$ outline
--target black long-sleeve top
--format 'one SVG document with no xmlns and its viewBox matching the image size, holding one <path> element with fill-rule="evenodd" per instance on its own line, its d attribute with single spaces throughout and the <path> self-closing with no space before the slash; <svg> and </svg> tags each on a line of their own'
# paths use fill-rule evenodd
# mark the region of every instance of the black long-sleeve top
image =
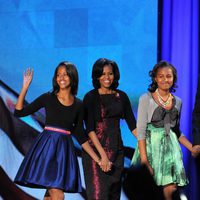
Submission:
<svg viewBox="0 0 200 200">
<path fill-rule="evenodd" d="M 83 101 L 85 109 L 85 115 L 86 129 L 87 133 L 92 132 L 90 131 L 95 131 L 96 122 L 102 121 L 101 114 L 101 105 L 100 94 L 97 92 L 99 91 L 95 89 L 90 91 L 85 95 Z M 116 91 L 119 95 L 120 100 L 122 104 L 122 114 L 120 117 L 121 119 L 125 119 L 130 130 L 131 131 L 133 131 L 136 127 L 136 122 L 131 106 L 130 101 L 126 93 L 120 90 L 116 90 Z M 109 103 L 112 105 L 112 102 Z"/>
<path fill-rule="evenodd" d="M 79 143 L 82 144 L 87 141 L 87 139 L 84 132 L 83 123 L 84 110 L 82 101 L 79 99 L 75 97 L 73 104 L 69 106 L 64 106 L 66 105 L 61 104 L 56 95 L 55 95 L 51 93 L 45 93 L 40 96 L 36 99 L 30 104 L 25 107 L 21 110 L 17 110 L 15 109 L 14 115 L 18 117 L 23 117 L 31 114 L 37 111 L 42 108 L 45 108 L 46 114 L 45 125 L 47 126 L 51 126 L 61 128 L 67 130 L 69 130 L 76 138 Z"/>
</svg>

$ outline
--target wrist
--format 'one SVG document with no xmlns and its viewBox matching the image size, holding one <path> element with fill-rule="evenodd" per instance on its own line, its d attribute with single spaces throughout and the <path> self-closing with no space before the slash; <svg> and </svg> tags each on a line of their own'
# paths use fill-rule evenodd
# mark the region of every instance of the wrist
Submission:
<svg viewBox="0 0 200 200">
<path fill-rule="evenodd" d="M 145 164 L 145 165 L 149 163 L 148 159 L 142 159 L 141 162 L 141 164 Z"/>
<path fill-rule="evenodd" d="M 21 91 L 26 93 L 28 89 L 28 86 L 23 86 Z"/>
<path fill-rule="evenodd" d="M 101 160 L 101 158 L 99 158 L 96 160 L 95 161 L 99 166 L 99 164 Z"/>
<path fill-rule="evenodd" d="M 191 152 L 193 152 L 193 148 L 192 144 L 189 144 L 189 145 L 185 147 Z"/>
<path fill-rule="evenodd" d="M 104 152 L 100 154 L 102 160 L 103 159 L 107 159 L 108 158 L 105 152 Z"/>
</svg>

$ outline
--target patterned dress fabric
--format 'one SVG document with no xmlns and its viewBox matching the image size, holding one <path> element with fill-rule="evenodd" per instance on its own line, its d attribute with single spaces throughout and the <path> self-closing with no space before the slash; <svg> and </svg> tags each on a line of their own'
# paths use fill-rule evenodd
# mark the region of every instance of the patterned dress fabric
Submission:
<svg viewBox="0 0 200 200">
<path fill-rule="evenodd" d="M 124 162 L 124 157 L 123 144 L 121 136 L 120 127 L 120 118 L 122 118 L 126 109 L 125 110 L 124 105 L 122 102 L 122 98 L 118 92 L 114 94 L 97 95 L 100 103 L 100 121 L 94 121 L 95 125 L 95 132 L 108 157 L 113 164 L 112 170 L 110 172 L 106 173 L 101 170 L 97 163 L 96 163 L 83 151 L 83 163 L 85 178 L 86 185 L 87 199 L 91 199 L 100 200 L 98 199 L 107 200 L 115 200 L 120 199 L 121 187 L 121 180 Z M 129 120 L 133 130 L 135 127 L 135 119 L 131 110 L 131 107 L 129 107 L 131 115 Z M 93 148 L 93 143 L 89 140 L 89 141 Z M 126 106 L 130 106 L 130 103 L 128 99 L 129 104 Z M 96 151 L 95 147 L 93 151 Z"/>
</svg>

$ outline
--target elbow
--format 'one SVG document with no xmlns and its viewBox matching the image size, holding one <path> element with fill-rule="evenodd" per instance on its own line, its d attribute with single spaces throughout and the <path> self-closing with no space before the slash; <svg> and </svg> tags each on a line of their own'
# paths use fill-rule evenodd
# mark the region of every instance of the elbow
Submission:
<svg viewBox="0 0 200 200">
<path fill-rule="evenodd" d="M 81 146 L 82 147 L 86 146 L 88 144 L 88 140 L 85 136 L 85 138 L 83 138 L 80 140 L 78 140 L 78 142 Z"/>
<path fill-rule="evenodd" d="M 84 143 L 78 143 L 80 144 L 83 149 L 86 144 L 86 142 L 82 142 Z"/>
<path fill-rule="evenodd" d="M 182 142 L 185 137 L 182 133 L 178 138 L 178 140 L 182 145 Z"/>
<path fill-rule="evenodd" d="M 136 128 L 131 131 L 136 138 L 137 138 L 137 129 Z"/>
<path fill-rule="evenodd" d="M 22 117 L 21 112 L 23 110 L 19 110 L 15 109 L 13 114 L 14 114 L 15 117 Z"/>
<path fill-rule="evenodd" d="M 144 140 L 147 138 L 145 137 L 147 136 L 143 135 L 138 134 L 137 137 L 138 142 L 139 141 Z"/>
<path fill-rule="evenodd" d="M 15 117 L 19 117 L 19 114 L 17 110 L 15 109 L 13 114 Z"/>
</svg>

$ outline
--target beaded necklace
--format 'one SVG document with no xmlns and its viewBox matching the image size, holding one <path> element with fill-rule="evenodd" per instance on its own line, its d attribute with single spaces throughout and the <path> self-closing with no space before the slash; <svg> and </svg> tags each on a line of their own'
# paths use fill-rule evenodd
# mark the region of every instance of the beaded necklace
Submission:
<svg viewBox="0 0 200 200">
<path fill-rule="evenodd" d="M 164 107 L 166 107 L 170 104 L 171 98 L 171 93 L 169 93 L 169 94 L 166 101 L 164 101 L 162 97 L 159 93 L 158 88 L 156 90 L 156 95 L 157 93 L 159 103 Z"/>
</svg>

